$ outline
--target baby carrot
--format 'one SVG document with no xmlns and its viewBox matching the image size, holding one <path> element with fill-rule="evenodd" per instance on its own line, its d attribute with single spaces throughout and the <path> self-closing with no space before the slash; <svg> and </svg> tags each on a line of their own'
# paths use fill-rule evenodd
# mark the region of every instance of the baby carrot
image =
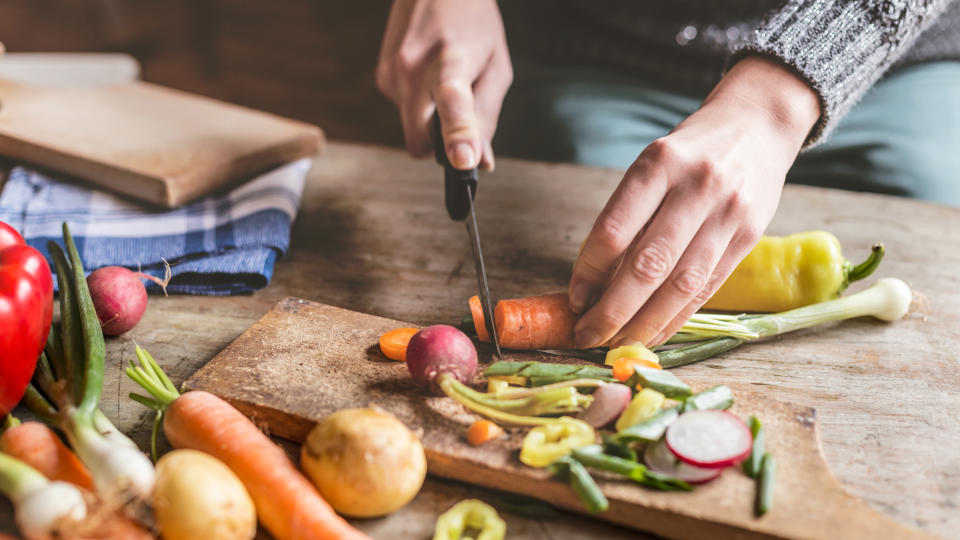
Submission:
<svg viewBox="0 0 960 540">
<path fill-rule="evenodd" d="M 38 422 L 26 422 L 7 429 L 0 437 L 0 450 L 28 464 L 49 479 L 68 482 L 94 492 L 93 481 L 88 470 L 78 458 L 48 426 Z"/>
<path fill-rule="evenodd" d="M 492 440 L 500 437 L 504 432 L 500 426 L 489 420 L 481 419 L 472 423 L 468 429 L 467 436 L 468 443 L 474 446 L 478 446 Z"/>
<path fill-rule="evenodd" d="M 567 349 L 576 348 L 573 335 L 576 316 L 568 307 L 568 297 L 566 293 L 556 293 L 547 295 L 497 301 L 493 316 L 501 346 L 513 349 Z M 471 311 L 479 338 L 483 341 L 489 340 L 484 322 L 482 310 L 478 299 L 474 296 L 470 301 Z"/>
<path fill-rule="evenodd" d="M 614 378 L 622 382 L 627 381 L 633 374 L 637 366 L 645 367 L 655 369 L 663 369 L 658 363 L 645 359 L 627 357 L 623 357 L 617 359 L 613 364 L 612 374 Z"/>
<path fill-rule="evenodd" d="M 385 333 L 380 337 L 379 344 L 382 353 L 391 360 L 406 361 L 406 351 L 410 340 L 420 329 L 404 327 L 391 330 Z"/>
</svg>

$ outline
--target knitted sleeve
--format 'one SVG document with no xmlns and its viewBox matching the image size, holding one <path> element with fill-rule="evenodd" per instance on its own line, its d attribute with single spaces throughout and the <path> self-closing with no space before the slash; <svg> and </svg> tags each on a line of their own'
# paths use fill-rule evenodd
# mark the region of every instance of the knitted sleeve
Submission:
<svg viewBox="0 0 960 540">
<path fill-rule="evenodd" d="M 777 58 L 806 80 L 819 96 L 822 114 L 805 143 L 811 145 L 821 141 L 860 98 L 909 47 L 919 34 L 943 12 L 952 0 L 788 0 L 782 8 L 772 12 L 746 41 L 737 47 L 727 63 L 728 68 L 746 55 L 759 54 Z"/>
</svg>

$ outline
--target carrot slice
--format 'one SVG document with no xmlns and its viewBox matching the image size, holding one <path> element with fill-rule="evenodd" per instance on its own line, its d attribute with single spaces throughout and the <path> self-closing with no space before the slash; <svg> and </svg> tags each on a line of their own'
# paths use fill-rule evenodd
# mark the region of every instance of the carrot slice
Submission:
<svg viewBox="0 0 960 540">
<path fill-rule="evenodd" d="M 500 426 L 489 420 L 481 419 L 472 423 L 468 429 L 467 436 L 468 443 L 474 446 L 478 446 L 492 440 L 500 437 L 504 432 Z"/>
<path fill-rule="evenodd" d="M 645 359 L 627 357 L 623 357 L 616 360 L 613 365 L 613 377 L 622 382 L 627 381 L 633 374 L 637 366 L 655 369 L 662 369 L 661 365 L 655 362 Z"/>
<path fill-rule="evenodd" d="M 382 352 L 387 358 L 398 361 L 406 361 L 406 352 L 410 339 L 420 330 L 416 328 L 404 327 L 388 331 L 381 336 L 379 342 L 380 348 Z"/>
<path fill-rule="evenodd" d="M 479 340 L 486 342 L 490 340 L 488 331 L 487 331 L 481 303 L 478 295 L 475 295 L 469 299 L 469 304 L 474 324 Z"/>
</svg>

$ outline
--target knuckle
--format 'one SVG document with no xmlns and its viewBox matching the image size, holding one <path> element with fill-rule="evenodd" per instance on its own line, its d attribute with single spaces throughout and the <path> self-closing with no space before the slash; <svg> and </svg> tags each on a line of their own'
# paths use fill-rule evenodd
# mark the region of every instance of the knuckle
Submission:
<svg viewBox="0 0 960 540">
<path fill-rule="evenodd" d="M 622 217 L 615 213 L 610 213 L 603 218 L 598 224 L 595 234 L 594 241 L 599 248 L 605 252 L 610 253 L 620 253 L 625 247 L 630 233 L 627 229 L 626 222 Z"/>
<path fill-rule="evenodd" d="M 677 157 L 678 150 L 675 143 L 673 143 L 669 137 L 661 137 L 653 141 L 644 149 L 642 153 L 647 155 L 649 158 L 660 161 L 671 161 Z"/>
<path fill-rule="evenodd" d="M 419 52 L 410 47 L 400 47 L 397 51 L 394 58 L 394 63 L 398 72 L 402 74 L 412 74 L 418 70 L 421 62 L 421 56 Z"/>
<path fill-rule="evenodd" d="M 667 275 L 671 268 L 672 257 L 671 257 L 668 249 L 660 242 L 652 242 L 639 250 L 633 259 L 632 269 L 635 276 L 642 281 L 655 282 L 662 281 Z"/>
<path fill-rule="evenodd" d="M 705 269 L 700 266 L 692 266 L 683 269 L 675 273 L 670 281 L 676 291 L 685 296 L 692 297 L 702 290 L 707 280 L 708 275 Z"/>
</svg>

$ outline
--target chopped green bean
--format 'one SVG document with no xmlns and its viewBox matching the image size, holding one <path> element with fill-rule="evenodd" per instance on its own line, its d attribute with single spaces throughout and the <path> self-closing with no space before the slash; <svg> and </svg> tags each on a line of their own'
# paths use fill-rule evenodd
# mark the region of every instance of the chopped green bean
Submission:
<svg viewBox="0 0 960 540">
<path fill-rule="evenodd" d="M 748 477 L 756 479 L 760 474 L 762 461 L 765 450 L 764 432 L 763 427 L 759 420 L 755 416 L 751 416 L 748 423 L 753 439 L 751 453 L 743 463 L 743 471 Z"/>
<path fill-rule="evenodd" d="M 554 474 L 560 476 L 566 476 L 567 480 L 587 509 L 592 513 L 603 512 L 608 508 L 609 502 L 587 470 L 580 462 L 568 456 L 563 456 L 548 467 Z"/>
<path fill-rule="evenodd" d="M 638 384 L 646 388 L 650 388 L 659 392 L 672 399 L 681 399 L 692 395 L 692 389 L 671 373 L 665 370 L 636 366 L 632 375 L 626 384 L 634 389 Z"/>
<path fill-rule="evenodd" d="M 763 515 L 771 508 L 773 503 L 776 464 L 774 456 L 768 452 L 763 454 L 762 463 L 760 471 L 759 482 L 757 493 L 756 511 L 758 515 Z"/>
</svg>

